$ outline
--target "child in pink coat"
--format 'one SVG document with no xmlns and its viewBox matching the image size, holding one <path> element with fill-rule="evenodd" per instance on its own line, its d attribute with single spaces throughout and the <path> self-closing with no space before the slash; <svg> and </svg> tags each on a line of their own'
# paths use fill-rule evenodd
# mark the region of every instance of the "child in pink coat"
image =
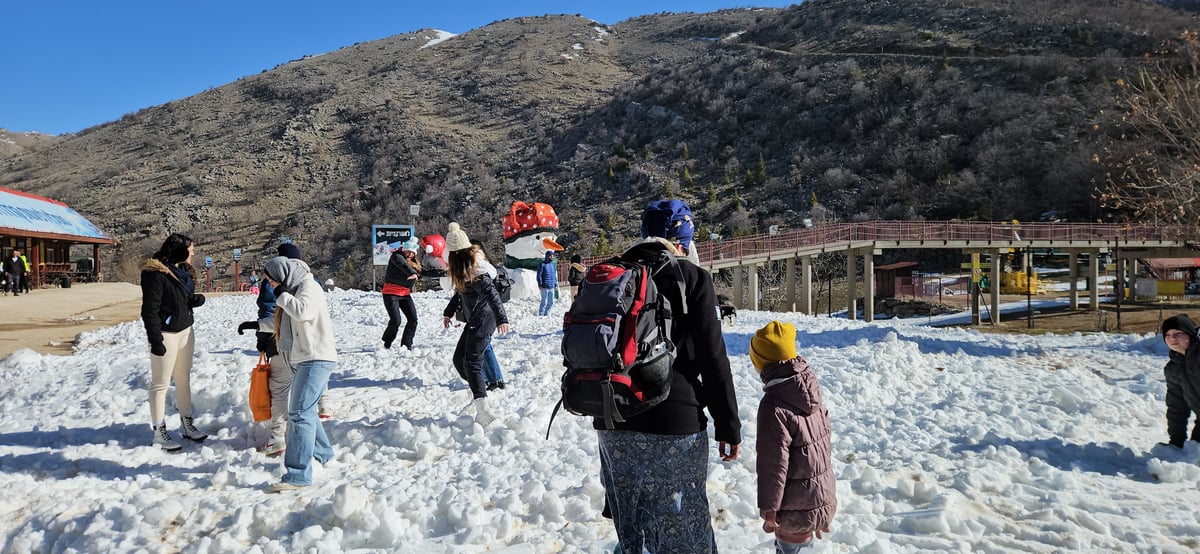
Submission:
<svg viewBox="0 0 1200 554">
<path fill-rule="evenodd" d="M 812 545 L 813 537 L 819 538 L 827 531 L 836 511 L 836 482 L 831 463 L 831 427 L 815 373 L 804 358 L 796 354 L 794 325 L 772 321 L 757 332 L 750 342 L 750 357 L 764 383 L 764 396 L 759 406 L 757 426 L 757 455 L 758 503 L 764 522 L 763 531 L 775 534 L 776 554 L 795 554 Z"/>
</svg>

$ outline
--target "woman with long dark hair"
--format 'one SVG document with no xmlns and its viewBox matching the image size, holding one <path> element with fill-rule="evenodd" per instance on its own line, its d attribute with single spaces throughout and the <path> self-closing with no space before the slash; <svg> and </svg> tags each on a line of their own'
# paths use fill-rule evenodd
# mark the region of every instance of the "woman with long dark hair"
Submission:
<svg viewBox="0 0 1200 554">
<path fill-rule="evenodd" d="M 181 419 L 180 433 L 185 438 L 198 442 L 206 439 L 208 435 L 195 428 L 191 399 L 190 375 L 194 350 L 193 309 L 204 304 L 205 296 L 195 293 L 196 273 L 190 264 L 194 251 L 193 240 L 183 234 L 175 233 L 168 236 L 158 251 L 143 263 L 141 275 L 142 300 L 141 315 L 150 347 L 151 383 L 149 390 L 149 398 L 153 436 L 153 444 L 167 451 L 177 451 L 182 447 L 167 431 L 165 421 L 165 406 L 167 389 L 173 377 L 175 384 L 175 404 Z"/>
<path fill-rule="evenodd" d="M 485 379 L 482 369 L 484 352 L 490 345 L 492 333 L 506 334 L 509 329 L 508 320 L 499 294 L 493 282 L 497 275 L 495 267 L 487 261 L 481 249 L 471 243 L 467 235 L 455 221 L 448 226 L 446 244 L 449 251 L 448 269 L 455 294 L 444 311 L 443 326 L 448 329 L 455 314 L 461 309 L 466 322 L 453 356 L 453 363 L 460 376 L 467 381 L 473 396 L 472 406 L 475 412 L 476 422 L 485 427 L 496 418 L 487 400 Z"/>
</svg>

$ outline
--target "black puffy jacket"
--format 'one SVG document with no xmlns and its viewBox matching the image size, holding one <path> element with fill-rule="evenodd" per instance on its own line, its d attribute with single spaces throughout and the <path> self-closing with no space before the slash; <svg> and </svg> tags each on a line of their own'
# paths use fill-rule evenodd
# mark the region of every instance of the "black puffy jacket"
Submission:
<svg viewBox="0 0 1200 554">
<path fill-rule="evenodd" d="M 143 263 L 141 275 L 142 300 L 141 315 L 147 334 L 148 341 L 152 345 L 162 343 L 164 332 L 181 332 L 194 324 L 193 309 L 204 303 L 204 296 L 194 292 L 194 286 L 188 287 L 160 260 L 152 258 Z M 192 283 L 196 282 L 194 271 L 188 265 L 187 270 L 192 274 Z"/>
<path fill-rule="evenodd" d="M 1183 446 L 1188 437 L 1187 430 L 1188 421 L 1192 412 L 1200 414 L 1200 341 L 1197 337 L 1196 325 L 1188 316 L 1182 314 L 1166 319 L 1162 325 L 1162 333 L 1164 337 L 1167 331 L 1175 329 L 1187 333 L 1191 339 L 1185 356 L 1171 350 L 1169 361 L 1164 368 L 1167 387 L 1166 397 L 1168 434 L 1170 443 L 1177 446 Z M 1200 441 L 1200 419 L 1191 434 L 1191 439 Z"/>
</svg>

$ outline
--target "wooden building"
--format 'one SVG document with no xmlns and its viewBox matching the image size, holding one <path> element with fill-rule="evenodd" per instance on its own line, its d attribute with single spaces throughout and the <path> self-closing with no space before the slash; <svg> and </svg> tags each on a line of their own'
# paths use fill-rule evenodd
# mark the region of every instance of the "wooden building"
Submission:
<svg viewBox="0 0 1200 554">
<path fill-rule="evenodd" d="M 64 203 L 32 194 L 0 188 L 0 259 L 9 256 L 14 249 L 19 249 L 29 262 L 31 286 L 38 287 L 48 284 L 60 284 L 65 279 L 76 281 L 95 281 L 102 277 L 100 246 L 115 244 L 114 239 Z M 90 258 L 71 259 L 72 245 L 91 245 Z"/>
</svg>

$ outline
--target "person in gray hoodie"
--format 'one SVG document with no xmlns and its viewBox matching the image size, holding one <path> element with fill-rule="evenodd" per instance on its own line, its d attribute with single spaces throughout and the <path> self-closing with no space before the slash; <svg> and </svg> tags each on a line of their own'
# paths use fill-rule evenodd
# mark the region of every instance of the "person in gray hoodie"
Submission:
<svg viewBox="0 0 1200 554">
<path fill-rule="evenodd" d="M 330 375 L 336 366 L 337 356 L 331 318 L 324 290 L 312 277 L 307 265 L 302 261 L 280 256 L 266 262 L 265 272 L 276 297 L 274 324 L 278 355 L 294 375 L 289 399 L 286 447 L 284 455 L 285 475 L 269 487 L 269 492 L 279 492 L 312 485 L 312 459 L 324 464 L 333 458 L 334 452 L 318 415 L 318 402 L 326 388 Z"/>
<path fill-rule="evenodd" d="M 1193 412 L 1200 414 L 1200 343 L 1197 339 L 1196 325 L 1187 315 L 1179 314 L 1164 321 L 1162 325 L 1162 336 L 1170 351 L 1169 360 L 1164 369 L 1166 384 L 1166 415 L 1169 444 L 1178 448 L 1183 448 L 1189 435 L 1187 427 Z M 1200 418 L 1199 416 L 1190 434 L 1190 440 L 1200 442 Z"/>
<path fill-rule="evenodd" d="M 757 451 L 758 503 L 764 523 L 763 531 L 775 534 L 776 554 L 794 554 L 811 546 L 814 537 L 819 538 L 827 531 L 836 511 L 836 481 L 831 464 L 831 427 L 815 373 L 804 358 L 796 354 L 794 325 L 772 321 L 756 332 L 750 343 L 750 357 L 764 384 L 764 396 L 759 406 L 757 422 Z"/>
</svg>

